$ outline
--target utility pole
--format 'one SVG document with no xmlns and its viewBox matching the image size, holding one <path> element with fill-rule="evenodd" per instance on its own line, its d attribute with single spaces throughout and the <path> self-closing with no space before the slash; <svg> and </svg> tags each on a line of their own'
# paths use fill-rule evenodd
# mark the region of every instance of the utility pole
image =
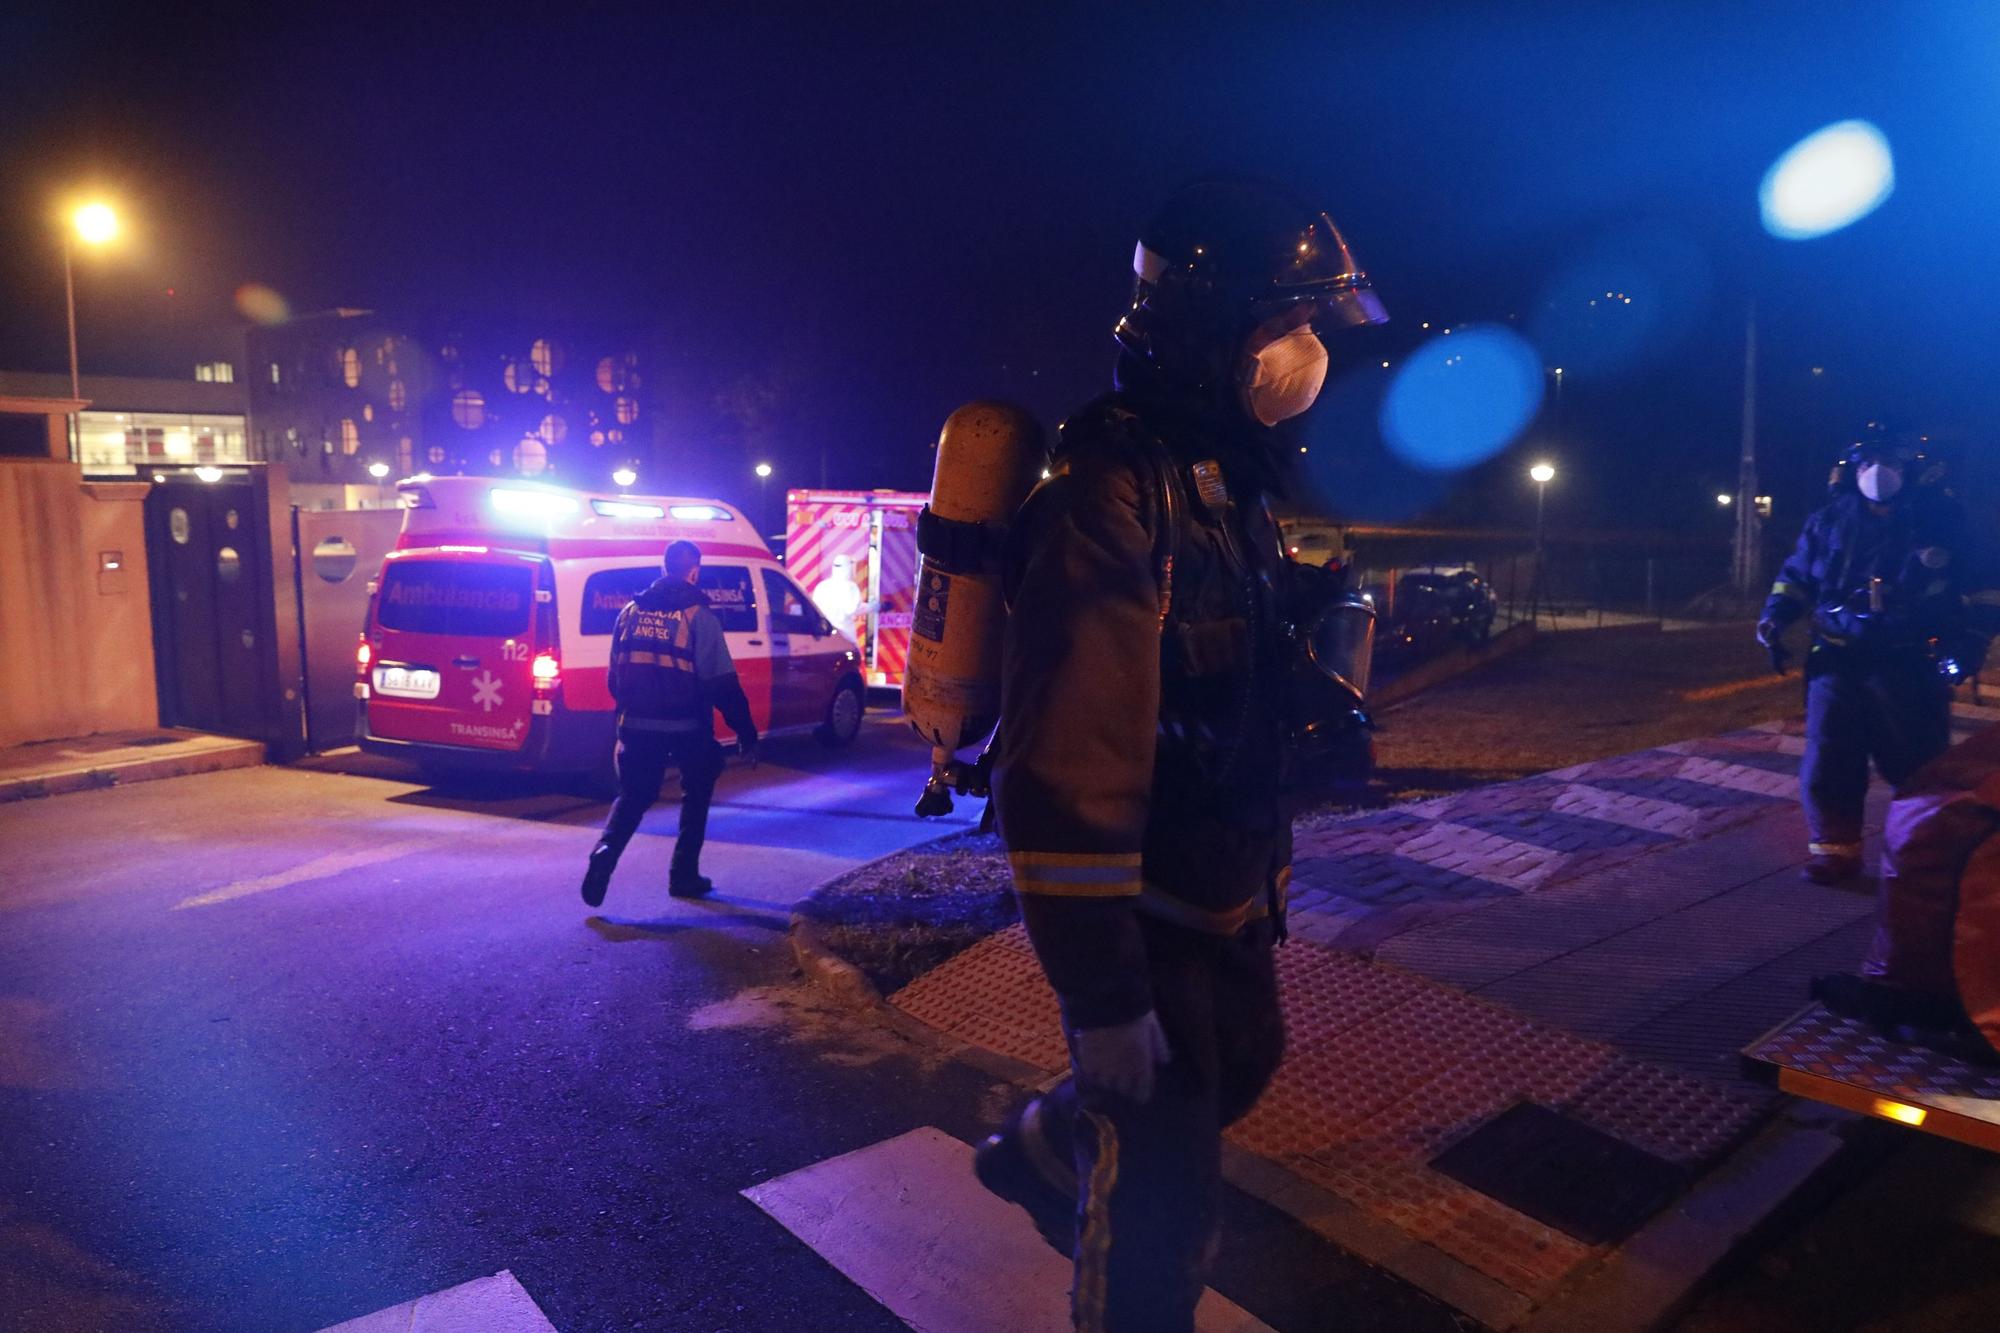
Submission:
<svg viewBox="0 0 2000 1333">
<path fill-rule="evenodd" d="M 1756 335 L 1754 301 L 1746 317 L 1745 368 L 1738 481 L 1734 507 L 1736 521 L 1732 553 L 1731 583 L 1739 598 L 1747 602 L 1761 593 L 1761 519 L 1756 502 L 1758 483 L 1756 459 Z"/>
</svg>

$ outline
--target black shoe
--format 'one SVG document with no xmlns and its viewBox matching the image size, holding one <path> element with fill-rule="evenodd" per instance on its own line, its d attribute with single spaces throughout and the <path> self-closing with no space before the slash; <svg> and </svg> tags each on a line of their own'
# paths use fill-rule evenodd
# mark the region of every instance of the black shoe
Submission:
<svg viewBox="0 0 2000 1333">
<path fill-rule="evenodd" d="M 977 1179 L 991 1193 L 1026 1210 L 1044 1240 L 1066 1256 L 1074 1249 L 1076 1200 L 1051 1184 L 1029 1159 L 1024 1145 L 1019 1141 L 1018 1116 L 1000 1132 L 988 1137 L 975 1149 L 974 1168 Z"/>
<path fill-rule="evenodd" d="M 670 896 L 678 898 L 695 898 L 704 896 L 712 892 L 715 887 L 711 879 L 698 875 L 670 876 L 669 891 Z"/>
<path fill-rule="evenodd" d="M 617 862 L 619 854 L 607 845 L 599 844 L 590 853 L 588 865 L 581 887 L 581 896 L 586 905 L 595 908 L 603 904 L 611 876 Z"/>
<path fill-rule="evenodd" d="M 1816 854 L 1811 857 L 1800 870 L 1800 877 L 1809 882 L 1828 886 L 1841 884 L 1859 877 L 1863 871 L 1861 857 L 1829 854 Z"/>
</svg>

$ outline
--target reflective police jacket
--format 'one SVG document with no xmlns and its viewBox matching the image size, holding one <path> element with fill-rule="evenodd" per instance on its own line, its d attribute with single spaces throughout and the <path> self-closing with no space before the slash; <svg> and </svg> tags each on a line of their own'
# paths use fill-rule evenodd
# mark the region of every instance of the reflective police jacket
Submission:
<svg viewBox="0 0 2000 1333">
<path fill-rule="evenodd" d="M 719 710 L 740 739 L 753 743 L 757 733 L 719 623 L 698 586 L 663 576 L 621 609 L 613 630 L 606 684 L 618 706 L 618 727 L 625 732 L 712 733 L 712 710 Z"/>
<path fill-rule="evenodd" d="M 1055 475 L 1031 496 L 1010 532 L 1006 585 L 1010 610 L 1003 657 L 1002 720 L 995 748 L 993 802 L 1027 931 L 1072 1028 L 1129 1022 L 1152 1006 L 1137 915 L 1143 911 L 1186 928 L 1230 935 L 1277 907 L 1290 859 L 1290 829 L 1278 793 L 1282 738 L 1278 597 L 1287 566 L 1251 465 L 1237 466 L 1184 415 L 1112 394 L 1064 425 Z"/>
<path fill-rule="evenodd" d="M 1962 509 L 1948 495 L 1920 490 L 1889 506 L 1874 505 L 1856 492 L 1842 493 L 1808 517 L 1794 552 L 1779 571 L 1762 615 L 1782 625 L 1809 616 L 1813 635 L 1813 669 L 1842 664 L 1870 665 L 1919 660 L 1929 640 L 1962 632 L 1968 624 L 1966 597 L 1972 554 L 1967 548 Z"/>
</svg>

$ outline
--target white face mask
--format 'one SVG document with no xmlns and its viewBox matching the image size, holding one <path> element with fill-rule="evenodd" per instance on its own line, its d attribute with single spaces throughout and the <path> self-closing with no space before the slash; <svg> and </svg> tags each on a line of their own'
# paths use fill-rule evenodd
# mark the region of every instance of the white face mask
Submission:
<svg viewBox="0 0 2000 1333">
<path fill-rule="evenodd" d="M 1859 469 L 1857 483 L 1860 493 L 1871 502 L 1887 502 L 1900 491 L 1903 481 L 1900 469 L 1880 463 L 1864 463 Z"/>
<path fill-rule="evenodd" d="M 1329 360 L 1326 349 L 1307 324 L 1291 331 L 1258 349 L 1246 374 L 1243 389 L 1245 404 L 1253 417 L 1267 427 L 1304 413 L 1315 401 L 1325 381 Z"/>
</svg>

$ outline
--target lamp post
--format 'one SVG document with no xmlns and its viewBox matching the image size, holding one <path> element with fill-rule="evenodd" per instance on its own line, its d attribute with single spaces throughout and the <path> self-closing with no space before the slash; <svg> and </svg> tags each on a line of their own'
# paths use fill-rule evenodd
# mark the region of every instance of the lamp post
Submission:
<svg viewBox="0 0 2000 1333">
<path fill-rule="evenodd" d="M 369 463 L 366 469 L 368 474 L 375 482 L 377 494 L 377 508 L 386 507 L 383 485 L 391 470 L 389 464 L 383 461 L 379 460 Z"/>
<path fill-rule="evenodd" d="M 1538 621 L 1540 584 L 1542 574 L 1545 501 L 1547 484 L 1555 477 L 1555 467 L 1545 460 L 1530 466 L 1529 477 L 1536 485 L 1537 500 L 1535 521 L 1530 609 L 1531 622 Z"/>
<path fill-rule="evenodd" d="M 771 521 L 769 509 L 769 481 L 775 470 L 770 462 L 760 462 L 755 465 L 754 472 L 760 483 L 760 523 L 768 531 Z"/>
<path fill-rule="evenodd" d="M 85 204 L 75 209 L 61 233 L 65 284 L 69 365 L 73 399 L 81 399 L 72 256 L 74 240 L 81 240 L 86 246 L 99 247 L 115 239 L 119 231 L 119 222 L 116 213 L 108 204 L 99 201 Z"/>
</svg>

